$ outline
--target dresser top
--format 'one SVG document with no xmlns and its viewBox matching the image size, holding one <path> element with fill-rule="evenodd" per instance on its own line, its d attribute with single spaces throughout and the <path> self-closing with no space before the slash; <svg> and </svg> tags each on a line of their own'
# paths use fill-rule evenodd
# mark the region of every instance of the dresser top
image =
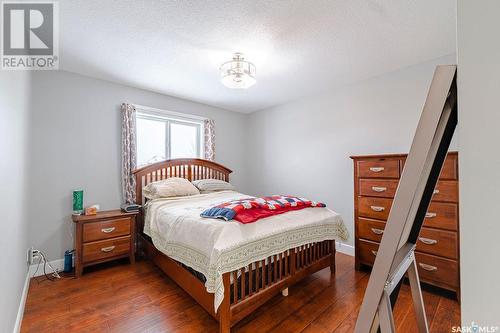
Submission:
<svg viewBox="0 0 500 333">
<path fill-rule="evenodd" d="M 350 156 L 351 159 L 355 159 L 374 158 L 400 158 L 407 157 L 408 153 L 392 153 L 388 154 L 380 154 L 354 155 Z M 456 151 L 450 151 L 449 150 L 448 155 L 456 155 L 459 153 Z"/>
</svg>

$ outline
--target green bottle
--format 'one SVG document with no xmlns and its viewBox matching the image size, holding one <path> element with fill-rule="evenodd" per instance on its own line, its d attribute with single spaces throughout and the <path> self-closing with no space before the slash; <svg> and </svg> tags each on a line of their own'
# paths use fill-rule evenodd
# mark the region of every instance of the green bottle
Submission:
<svg viewBox="0 0 500 333">
<path fill-rule="evenodd" d="M 83 212 L 83 190 L 81 189 L 76 189 L 78 190 L 73 190 L 73 214 L 76 215 L 81 215 Z"/>
</svg>

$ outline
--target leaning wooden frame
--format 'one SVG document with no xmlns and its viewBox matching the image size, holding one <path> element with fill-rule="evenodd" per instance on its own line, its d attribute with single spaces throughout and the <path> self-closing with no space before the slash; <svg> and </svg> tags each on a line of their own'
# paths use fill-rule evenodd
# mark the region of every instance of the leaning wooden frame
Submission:
<svg viewBox="0 0 500 333">
<path fill-rule="evenodd" d="M 138 251 L 154 263 L 193 298 L 214 318 L 219 322 L 219 332 L 230 332 L 230 328 L 281 291 L 285 297 L 288 292 L 287 288 L 304 278 L 326 267 L 330 267 L 331 273 L 335 273 L 335 240 L 330 240 L 302 245 L 271 256 L 265 259 L 254 262 L 237 270 L 223 274 L 224 296 L 222 303 L 216 313 L 214 309 L 214 294 L 207 292 L 204 283 L 184 266 L 161 252 L 153 245 L 151 238 L 143 233 L 144 217 L 142 213 L 138 219 L 137 233 Z M 200 159 L 174 159 L 156 163 L 134 171 L 136 183 L 136 202 L 141 205 L 145 203 L 141 188 L 152 182 L 174 177 L 180 177 L 192 181 L 202 179 L 217 179 L 228 181 L 231 170 L 221 165 L 211 161 Z"/>
<path fill-rule="evenodd" d="M 398 296 L 401 284 L 406 273 L 409 278 L 417 322 L 417 328 L 420 333 L 428 332 L 428 328 L 414 253 L 415 245 L 419 234 L 453 135 L 457 122 L 456 65 L 437 66 L 422 113 L 390 212 L 357 321 L 355 329 L 356 333 L 376 332 L 380 329 L 384 333 L 396 332 L 392 311 Z"/>
</svg>

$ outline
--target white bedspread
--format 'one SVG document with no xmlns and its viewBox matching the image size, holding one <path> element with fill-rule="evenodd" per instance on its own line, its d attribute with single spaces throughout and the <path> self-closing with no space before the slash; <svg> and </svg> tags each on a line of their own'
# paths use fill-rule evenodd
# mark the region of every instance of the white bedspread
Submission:
<svg viewBox="0 0 500 333">
<path fill-rule="evenodd" d="M 265 218 L 249 224 L 242 224 L 236 221 L 225 221 L 218 219 L 201 218 L 200 214 L 203 210 L 227 201 L 249 197 L 234 191 L 222 191 L 213 193 L 182 197 L 151 200 L 147 205 L 144 232 L 151 237 L 155 246 L 163 253 L 205 275 L 207 292 L 215 293 L 214 305 L 216 312 L 223 299 L 224 291 L 222 274 L 245 266 L 251 263 L 295 247 L 309 243 L 336 239 L 347 240 L 348 232 L 340 215 L 326 208 L 307 208 Z"/>
</svg>

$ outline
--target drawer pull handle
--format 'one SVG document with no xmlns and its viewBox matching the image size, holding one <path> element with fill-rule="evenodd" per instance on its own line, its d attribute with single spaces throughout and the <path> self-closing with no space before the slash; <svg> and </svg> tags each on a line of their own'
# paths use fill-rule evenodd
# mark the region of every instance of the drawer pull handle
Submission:
<svg viewBox="0 0 500 333">
<path fill-rule="evenodd" d="M 375 257 L 377 255 L 378 251 L 374 250 L 371 250 L 371 252 Z"/>
<path fill-rule="evenodd" d="M 385 187 L 379 187 L 373 186 L 372 189 L 374 192 L 384 192 L 388 189 Z"/>
<path fill-rule="evenodd" d="M 428 212 L 425 214 L 425 218 L 433 218 L 437 216 L 437 214 L 432 212 Z"/>
<path fill-rule="evenodd" d="M 423 243 L 429 245 L 433 245 L 438 243 L 438 241 L 437 240 L 421 237 L 419 237 L 419 240 Z"/>
<path fill-rule="evenodd" d="M 435 266 L 434 266 L 422 263 L 419 263 L 419 266 L 423 269 L 427 271 L 436 271 L 439 269 Z"/>
<path fill-rule="evenodd" d="M 381 212 L 385 210 L 385 207 L 377 206 L 370 206 L 371 209 L 376 212 Z"/>
<path fill-rule="evenodd" d="M 370 167 L 370 169 L 369 167 L 370 171 L 378 173 L 379 172 L 381 172 L 385 170 L 385 168 L 383 167 Z"/>
<path fill-rule="evenodd" d="M 372 232 L 375 234 L 379 235 L 383 234 L 384 231 L 380 229 L 375 228 L 371 228 Z"/>
<path fill-rule="evenodd" d="M 113 251 L 115 248 L 115 246 L 111 246 L 102 248 L 101 249 L 102 252 L 107 252 L 105 253 Z"/>
<path fill-rule="evenodd" d="M 101 232 L 106 233 L 110 233 L 114 231 L 115 229 L 115 227 L 108 227 L 110 228 L 105 228 L 101 229 Z"/>
<path fill-rule="evenodd" d="M 439 194 L 440 193 L 439 189 L 434 189 L 433 194 Z"/>
</svg>

